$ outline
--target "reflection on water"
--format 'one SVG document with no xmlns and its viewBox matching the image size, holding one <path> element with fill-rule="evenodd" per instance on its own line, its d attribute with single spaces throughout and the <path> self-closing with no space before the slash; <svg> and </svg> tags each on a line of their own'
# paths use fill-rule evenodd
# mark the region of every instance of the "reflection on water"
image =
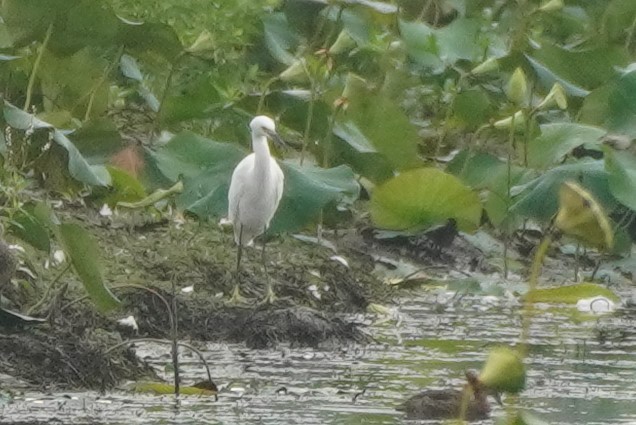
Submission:
<svg viewBox="0 0 636 425">
<path fill-rule="evenodd" d="M 0 423 L 19 421 L 55 419 L 68 423 L 131 424 L 135 423 L 212 424 L 394 424 L 403 422 L 401 414 L 393 409 L 399 402 L 423 387 L 442 388 L 462 386 L 464 368 L 479 368 L 490 346 L 497 343 L 514 344 L 519 333 L 519 306 L 502 306 L 480 297 L 466 297 L 453 304 L 438 305 L 433 294 L 407 300 L 399 307 L 397 320 L 374 325 L 375 343 L 365 347 L 354 345 L 323 350 L 281 348 L 276 350 L 249 350 L 237 345 L 211 344 L 202 346 L 215 378 L 222 391 L 218 402 L 206 398 L 184 397 L 177 408 L 172 397 L 142 395 L 119 392 L 102 395 L 91 393 L 24 394 L 0 409 Z M 521 397 L 521 405 L 553 424 L 636 424 L 636 385 L 636 341 L 634 321 L 625 315 L 593 321 L 580 321 L 565 308 L 541 310 L 533 322 L 528 387 Z M 170 362 L 166 346 L 148 344 L 140 347 L 137 352 L 161 370 Z M 204 370 L 195 357 L 184 351 L 182 357 L 185 384 L 204 379 Z M 502 416 L 503 410 L 495 405 L 493 417 Z"/>
</svg>

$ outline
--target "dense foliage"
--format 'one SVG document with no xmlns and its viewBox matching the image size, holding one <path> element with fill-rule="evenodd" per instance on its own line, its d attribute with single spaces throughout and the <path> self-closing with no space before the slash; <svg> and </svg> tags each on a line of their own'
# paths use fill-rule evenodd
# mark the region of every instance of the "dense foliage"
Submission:
<svg viewBox="0 0 636 425">
<path fill-rule="evenodd" d="M 405 0 L 400 2 L 291 0 L 283 2 L 192 2 L 187 5 L 172 1 L 4 0 L 0 12 L 0 74 L 3 86 L 5 131 L 0 142 L 3 194 L 0 215 L 4 227 L 39 249 L 50 250 L 49 234 L 61 235 L 45 204 L 42 189 L 108 206 L 149 207 L 156 200 L 177 192 L 176 207 L 204 217 L 224 215 L 230 172 L 248 148 L 247 120 L 256 113 L 272 114 L 294 149 L 282 153 L 288 185 L 272 231 L 293 231 L 331 216 L 322 213 L 346 207 L 359 197 L 361 184 L 371 194 L 370 213 L 376 226 L 410 233 L 454 218 L 462 230 L 473 230 L 487 221 L 506 236 L 530 218 L 547 225 L 557 213 L 559 188 L 567 180 L 578 181 L 610 215 L 614 252 L 626 252 L 636 204 L 636 165 L 631 142 L 635 134 L 636 71 L 633 66 L 636 5 L 628 0 L 601 2 L 579 1 Z M 586 233 L 584 221 L 566 225 L 575 234 Z M 143 200 L 149 192 L 170 187 L 170 191 Z"/>
</svg>

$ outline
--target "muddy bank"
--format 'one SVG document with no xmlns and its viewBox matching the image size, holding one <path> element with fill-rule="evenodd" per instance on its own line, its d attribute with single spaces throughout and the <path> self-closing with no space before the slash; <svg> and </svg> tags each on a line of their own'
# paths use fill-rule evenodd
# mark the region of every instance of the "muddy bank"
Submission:
<svg viewBox="0 0 636 425">
<path fill-rule="evenodd" d="M 175 288 L 179 337 L 185 340 L 242 343 L 251 348 L 272 347 L 281 343 L 313 347 L 350 341 L 363 342 L 369 340 L 360 324 L 351 319 L 351 313 L 364 312 L 370 303 L 390 303 L 393 291 L 372 275 L 373 261 L 371 257 L 354 250 L 334 251 L 317 244 L 299 241 L 290 235 L 270 238 L 267 245 L 268 274 L 278 298 L 274 304 L 259 304 L 265 293 L 266 283 L 259 246 L 245 250 L 241 274 L 241 292 L 248 302 L 233 306 L 227 302 L 235 282 L 236 249 L 231 235 L 214 224 L 196 222 L 188 219 L 147 221 L 148 215 L 128 214 L 106 218 L 89 209 L 76 211 L 62 210 L 57 212 L 65 222 L 77 222 L 99 240 L 106 283 L 123 303 L 119 310 L 105 315 L 97 312 L 85 295 L 84 288 L 72 271 L 64 273 L 45 301 L 30 313 L 34 316 L 47 318 L 47 323 L 8 329 L 7 324 L 0 324 L 0 371 L 35 385 L 57 384 L 63 387 L 107 389 L 126 379 L 136 379 L 150 371 L 128 350 L 107 351 L 124 340 L 145 337 L 168 338 L 170 334 L 170 317 L 165 302 L 172 304 L 173 284 Z M 38 292 L 33 290 L 36 284 L 25 272 L 19 272 L 6 294 L 11 294 L 9 307 L 25 313 L 42 295 L 43 284 L 53 281 L 64 267 L 63 263 L 37 269 L 41 282 Z M 123 326 L 117 321 L 130 316 L 135 318 L 138 329 Z M 21 267 L 28 268 L 35 262 L 23 256 Z"/>
</svg>

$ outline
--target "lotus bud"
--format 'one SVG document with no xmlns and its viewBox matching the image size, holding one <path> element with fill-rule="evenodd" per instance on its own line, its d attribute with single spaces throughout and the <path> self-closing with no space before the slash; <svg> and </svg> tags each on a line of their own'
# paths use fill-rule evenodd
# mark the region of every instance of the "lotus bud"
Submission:
<svg viewBox="0 0 636 425">
<path fill-rule="evenodd" d="M 356 44 L 354 40 L 347 31 L 343 30 L 340 33 L 337 39 L 329 49 L 329 53 L 334 54 L 339 54 L 349 50 L 353 48 Z"/>
<path fill-rule="evenodd" d="M 567 109 L 567 99 L 565 91 L 559 83 L 555 83 L 552 87 L 550 91 L 543 100 L 537 107 L 537 109 L 544 109 L 552 106 L 555 104 L 561 109 Z"/>
<path fill-rule="evenodd" d="M 526 374 L 525 366 L 519 353 L 516 351 L 507 347 L 500 347 L 492 349 L 487 359 L 485 365 L 480 374 L 479 379 L 486 387 L 497 392 L 503 392 L 515 394 L 523 390 L 525 386 Z"/>
<path fill-rule="evenodd" d="M 544 4 L 538 9 L 544 12 L 550 12 L 559 10 L 563 9 L 564 5 L 563 0 L 550 0 Z"/>
<path fill-rule="evenodd" d="M 477 75 L 488 73 L 499 69 L 499 64 L 498 59 L 492 57 L 473 68 L 471 71 L 472 74 Z"/>
<path fill-rule="evenodd" d="M 279 79 L 286 82 L 304 82 L 308 81 L 308 77 L 306 68 L 306 64 L 303 58 L 295 61 L 285 70 L 279 75 Z"/>
<path fill-rule="evenodd" d="M 500 129 L 510 128 L 513 124 L 513 119 L 515 128 L 519 127 L 525 124 L 525 115 L 522 110 L 518 110 L 514 115 L 501 120 L 495 122 L 493 125 L 495 128 Z"/>
<path fill-rule="evenodd" d="M 212 35 L 208 30 L 203 30 L 199 35 L 192 45 L 188 49 L 187 47 L 187 52 L 195 54 L 213 51 L 215 48 L 214 41 Z"/>
<path fill-rule="evenodd" d="M 506 93 L 509 100 L 515 104 L 520 105 L 525 103 L 528 97 L 528 93 L 527 80 L 525 75 L 522 69 L 519 66 L 514 72 L 511 77 L 509 81 L 506 89 Z"/>
<path fill-rule="evenodd" d="M 344 89 L 341 97 L 347 99 L 351 99 L 353 93 L 357 92 L 364 89 L 366 85 L 366 81 L 358 75 L 351 73 L 350 72 L 347 76 Z"/>
</svg>

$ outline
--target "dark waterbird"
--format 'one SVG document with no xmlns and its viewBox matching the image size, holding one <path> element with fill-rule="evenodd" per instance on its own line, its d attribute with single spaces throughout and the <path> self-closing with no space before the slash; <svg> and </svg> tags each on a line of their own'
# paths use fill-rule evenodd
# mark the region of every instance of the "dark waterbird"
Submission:
<svg viewBox="0 0 636 425">
<path fill-rule="evenodd" d="M 444 419 L 459 418 L 462 412 L 462 405 L 465 392 L 468 399 L 463 419 L 470 421 L 485 419 L 489 417 L 491 409 L 487 396 L 492 394 L 498 403 L 501 403 L 498 395 L 485 387 L 479 380 L 476 374 L 471 371 L 466 371 L 466 377 L 467 381 L 462 390 L 451 389 L 441 390 L 426 390 L 410 398 L 396 409 L 405 412 L 408 419 Z"/>
</svg>

